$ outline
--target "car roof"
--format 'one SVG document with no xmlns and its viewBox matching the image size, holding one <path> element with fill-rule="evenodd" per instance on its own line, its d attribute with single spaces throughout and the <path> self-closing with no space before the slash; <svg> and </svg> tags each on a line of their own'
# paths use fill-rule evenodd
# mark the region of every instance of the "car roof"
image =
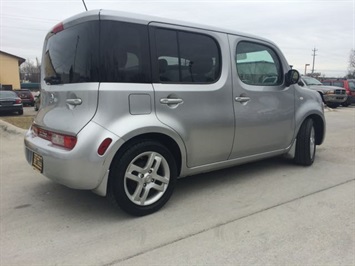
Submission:
<svg viewBox="0 0 355 266">
<path fill-rule="evenodd" d="M 63 24 L 69 26 L 86 21 L 97 20 L 115 20 L 119 21 L 135 23 L 147 25 L 151 23 L 160 23 L 173 26 L 180 26 L 212 31 L 224 33 L 237 35 L 259 40 L 265 41 L 275 45 L 275 43 L 265 38 L 260 37 L 255 35 L 245 33 L 226 28 L 216 27 L 212 25 L 202 24 L 186 21 L 170 19 L 170 18 L 161 17 L 136 13 L 112 10 L 105 10 L 102 9 L 98 10 L 93 10 L 80 13 L 74 16 L 70 17 L 62 22 Z"/>
</svg>

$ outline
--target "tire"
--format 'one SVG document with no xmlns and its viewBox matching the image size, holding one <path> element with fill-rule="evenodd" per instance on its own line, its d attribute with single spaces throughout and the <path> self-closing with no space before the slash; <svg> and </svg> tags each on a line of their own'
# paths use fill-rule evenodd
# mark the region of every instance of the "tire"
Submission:
<svg viewBox="0 0 355 266">
<path fill-rule="evenodd" d="M 173 156 L 167 148 L 158 142 L 146 140 L 138 143 L 132 146 L 121 154 L 114 158 L 110 171 L 108 187 L 108 198 L 114 205 L 118 205 L 121 209 L 130 214 L 136 216 L 142 216 L 150 214 L 157 211 L 164 206 L 166 202 L 170 199 L 174 189 L 177 177 L 177 172 L 176 163 Z"/>
<path fill-rule="evenodd" d="M 23 115 L 23 110 L 21 110 L 19 111 L 18 112 L 19 115 Z"/>
<path fill-rule="evenodd" d="M 327 106 L 334 109 L 338 107 L 340 104 L 334 103 L 327 103 Z"/>
<path fill-rule="evenodd" d="M 315 137 L 315 133 L 314 124 L 312 119 L 308 118 L 303 123 L 298 133 L 297 138 L 296 146 L 295 157 L 294 159 L 295 163 L 305 166 L 309 166 L 313 164 L 315 158 L 316 150 Z"/>
</svg>

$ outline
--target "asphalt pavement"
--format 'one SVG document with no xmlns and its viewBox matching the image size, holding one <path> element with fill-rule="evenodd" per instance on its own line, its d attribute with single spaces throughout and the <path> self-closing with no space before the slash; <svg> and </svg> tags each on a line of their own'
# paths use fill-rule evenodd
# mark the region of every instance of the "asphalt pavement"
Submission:
<svg viewBox="0 0 355 266">
<path fill-rule="evenodd" d="M 87 191 L 73 190 L 52 182 L 33 170 L 25 160 L 23 149 L 23 130 L 18 130 L 0 120 L 0 265 L 355 265 L 355 106 L 326 111 L 327 133 L 324 145 L 317 147 L 316 162 L 310 167 L 300 167 L 282 158 L 275 158 L 178 180 L 173 197 L 160 211 L 146 217 L 134 218 L 111 206 L 106 199 Z"/>
</svg>

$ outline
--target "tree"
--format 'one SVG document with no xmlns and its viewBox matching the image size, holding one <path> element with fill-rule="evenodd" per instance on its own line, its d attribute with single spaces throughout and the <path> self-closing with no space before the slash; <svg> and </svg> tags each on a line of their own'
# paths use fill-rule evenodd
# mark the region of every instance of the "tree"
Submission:
<svg viewBox="0 0 355 266">
<path fill-rule="evenodd" d="M 349 62 L 348 73 L 346 77 L 349 78 L 355 78 L 355 50 L 353 49 L 351 49 L 349 58 Z"/>
<path fill-rule="evenodd" d="M 40 71 L 41 67 L 39 62 L 37 58 L 36 59 L 36 63 L 33 62 L 29 59 L 24 62 L 20 67 L 20 78 L 22 81 L 24 80 L 35 83 L 39 83 L 40 81 Z"/>
</svg>

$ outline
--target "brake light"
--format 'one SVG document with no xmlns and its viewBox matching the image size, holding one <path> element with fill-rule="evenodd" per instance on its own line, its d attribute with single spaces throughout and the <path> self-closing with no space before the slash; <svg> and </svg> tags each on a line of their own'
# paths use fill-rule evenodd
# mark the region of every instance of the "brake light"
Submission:
<svg viewBox="0 0 355 266">
<path fill-rule="evenodd" d="M 52 30 L 52 33 L 56 34 L 57 33 L 64 30 L 64 28 L 63 23 L 59 23 L 55 26 L 54 27 Z"/>
<path fill-rule="evenodd" d="M 97 153 L 101 156 L 105 153 L 110 144 L 111 144 L 112 140 L 111 138 L 105 138 L 107 139 L 103 140 L 98 149 Z"/>
<path fill-rule="evenodd" d="M 18 98 L 15 100 L 15 104 L 21 104 L 22 100 L 19 98 Z"/>
<path fill-rule="evenodd" d="M 69 135 L 61 134 L 40 128 L 38 126 L 32 125 L 32 130 L 33 134 L 41 138 L 51 141 L 52 144 L 66 148 L 72 150 L 75 146 L 77 141 L 77 137 Z"/>
</svg>

